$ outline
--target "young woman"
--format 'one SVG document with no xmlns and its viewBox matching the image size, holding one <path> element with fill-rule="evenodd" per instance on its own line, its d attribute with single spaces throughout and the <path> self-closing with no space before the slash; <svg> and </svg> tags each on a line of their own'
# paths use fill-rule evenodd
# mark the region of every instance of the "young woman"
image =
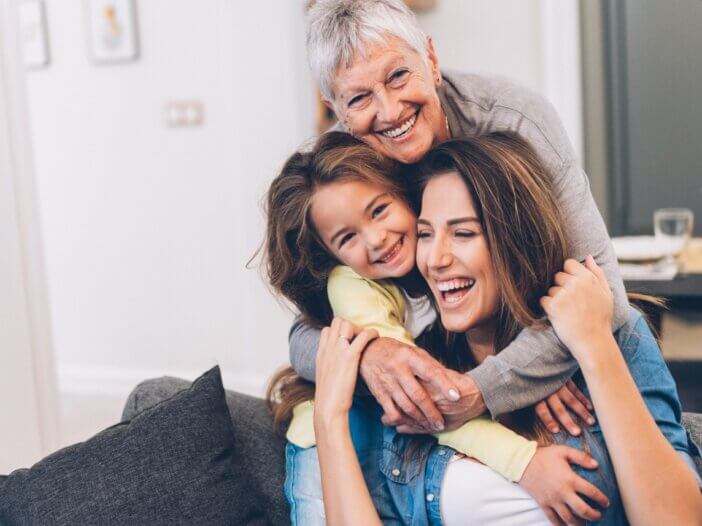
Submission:
<svg viewBox="0 0 702 526">
<path fill-rule="evenodd" d="M 421 302 L 404 294 L 399 287 L 387 280 L 407 278 L 415 266 L 416 219 L 404 195 L 397 163 L 388 160 L 360 141 L 344 133 L 330 133 L 321 138 L 311 151 L 293 155 L 269 190 L 267 259 L 270 282 L 299 308 L 303 315 L 317 325 L 331 323 L 332 313 L 378 334 L 413 345 L 413 340 L 434 318 Z M 604 505 L 607 499 L 596 487 L 574 476 L 568 462 L 575 462 L 593 468 L 592 459 L 577 449 L 544 447 L 537 450 L 537 443 L 520 436 L 493 421 L 484 418 L 471 421 L 454 431 L 437 434 L 438 443 L 477 459 L 509 481 L 518 481 L 548 510 L 577 502 L 579 516 L 598 518 L 600 513 L 581 499 L 580 493 Z M 288 369 L 271 390 L 276 395 L 276 421 L 288 420 L 291 410 L 294 415 L 287 431 L 288 480 L 286 487 L 294 523 L 324 522 L 322 487 L 319 481 L 311 386 L 299 380 Z M 354 418 L 356 452 L 378 449 L 368 429 L 381 423 L 375 408 L 357 409 Z M 533 417 L 524 425 L 514 421 L 512 427 L 530 438 L 540 438 L 541 446 L 547 446 L 553 441 Z M 528 504 L 522 514 L 545 520 L 535 501 L 518 487 L 513 500 Z M 340 330 L 349 341 L 354 335 L 352 325 L 345 322 Z M 453 355 L 446 360 L 463 368 Z M 366 465 L 373 470 L 373 462 L 366 454 Z M 548 486 L 542 482 L 546 479 L 555 484 Z M 403 514 L 402 506 L 396 506 L 398 513 Z"/>
<path fill-rule="evenodd" d="M 581 386 L 592 394 L 599 421 L 587 439 L 600 468 L 593 472 L 578 471 L 581 476 L 599 484 L 609 496 L 611 506 L 601 514 L 601 523 L 618 524 L 626 522 L 660 524 L 694 524 L 702 521 L 702 501 L 689 456 L 698 453 L 680 424 L 680 408 L 673 382 L 644 319 L 633 309 L 628 322 L 613 337 L 611 333 L 612 298 L 604 277 L 590 257 L 585 267 L 569 259 L 562 272 L 557 272 L 565 258 L 560 214 L 538 159 L 524 142 L 511 135 L 494 134 L 480 138 L 446 143 L 433 148 L 417 170 L 422 178 L 417 263 L 431 290 L 445 328 L 467 343 L 465 350 L 476 364 L 501 350 L 525 326 L 541 326 L 541 302 L 560 338 L 567 344 L 582 367 Z M 371 335 L 363 332 L 348 344 L 343 321 L 337 320 L 323 332 L 317 363 L 315 427 L 328 522 L 352 523 L 362 517 L 364 525 L 379 521 L 352 446 L 348 415 L 353 412 L 352 397 L 360 356 Z M 451 462 L 439 457 L 437 445 L 416 458 L 423 476 L 390 485 L 394 501 L 420 501 L 425 505 L 429 524 L 489 523 L 501 519 L 512 525 L 520 518 L 491 507 L 490 495 L 507 490 L 507 485 L 465 457 Z M 576 522 L 577 502 L 554 509 L 547 515 L 556 524 Z M 400 455 L 408 445 L 390 432 L 384 437 Z"/>
</svg>

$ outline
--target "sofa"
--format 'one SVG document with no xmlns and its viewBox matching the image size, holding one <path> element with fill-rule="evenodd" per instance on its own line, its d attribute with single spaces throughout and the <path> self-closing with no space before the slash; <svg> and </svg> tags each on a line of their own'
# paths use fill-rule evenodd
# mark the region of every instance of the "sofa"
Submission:
<svg viewBox="0 0 702 526">
<path fill-rule="evenodd" d="M 256 490 L 255 494 L 262 513 L 271 524 L 288 524 L 288 505 L 283 491 L 285 474 L 284 451 L 285 440 L 273 432 L 268 408 L 265 400 L 226 390 L 226 398 L 233 424 L 238 450 L 238 458 Z M 122 417 L 126 420 L 189 386 L 190 382 L 178 378 L 165 377 L 145 381 L 138 385 L 129 396 Z M 683 422 L 696 444 L 702 444 L 702 413 L 683 413 Z M 702 457 L 694 457 L 698 469 L 702 474 Z M 260 462 L 261 457 L 271 459 L 271 462 Z"/>
<path fill-rule="evenodd" d="M 289 509 L 284 493 L 285 467 L 285 440 L 273 432 L 267 404 L 263 399 L 223 390 L 219 368 L 215 367 L 193 382 L 167 377 L 142 382 L 130 394 L 124 408 L 121 422 L 104 430 L 84 442 L 69 446 L 50 455 L 31 467 L 0 476 L 0 524 L 4 526 L 50 524 L 59 526 L 120 524 L 185 525 L 195 524 L 260 526 L 289 524 Z M 695 442 L 702 443 L 702 414 L 683 414 L 683 421 Z M 699 471 L 702 467 L 699 457 L 695 459 Z"/>
</svg>

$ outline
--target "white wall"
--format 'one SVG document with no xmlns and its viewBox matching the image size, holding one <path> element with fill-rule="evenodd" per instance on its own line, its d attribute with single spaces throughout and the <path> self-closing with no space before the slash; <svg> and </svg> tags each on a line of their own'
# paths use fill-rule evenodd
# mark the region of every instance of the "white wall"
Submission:
<svg viewBox="0 0 702 526">
<path fill-rule="evenodd" d="M 291 318 L 263 287 L 255 270 L 244 269 L 262 237 L 259 201 L 265 187 L 286 156 L 313 131 L 313 113 L 302 92 L 307 79 L 299 74 L 302 54 L 302 18 L 301 2 L 255 2 L 151 0 L 137 3 L 142 55 L 136 63 L 114 66 L 94 66 L 87 60 L 82 2 L 47 1 L 52 63 L 48 69 L 28 74 L 31 105 L 57 353 L 64 383 L 92 377 L 100 383 L 119 377 L 130 383 L 141 375 L 168 372 L 192 374 L 218 361 L 228 373 L 241 372 L 256 382 L 287 359 L 286 332 Z M 205 109 L 205 124 L 199 128 L 169 129 L 163 123 L 163 106 L 168 100 L 201 100 Z"/>
<path fill-rule="evenodd" d="M 29 73 L 28 78 L 55 343 L 64 392 L 112 391 L 121 394 L 142 377 L 168 373 L 191 376 L 218 361 L 233 387 L 259 393 L 264 379 L 287 359 L 287 330 L 292 317 L 277 304 L 254 271 L 243 268 L 263 236 L 259 203 L 265 188 L 288 154 L 314 131 L 313 95 L 304 57 L 303 0 L 270 0 L 258 2 L 155 0 L 137 2 L 141 55 L 137 62 L 116 66 L 93 66 L 87 60 L 82 3 L 46 0 L 52 61 L 47 69 Z M 420 16 L 421 24 L 432 34 L 443 65 L 457 69 L 488 71 L 510 76 L 535 89 L 553 93 L 554 58 L 545 48 L 562 21 L 552 0 L 440 0 L 437 10 Z M 173 130 L 164 126 L 162 111 L 167 100 L 200 100 L 206 109 L 204 126 Z M 565 121 L 578 123 L 578 110 L 564 106 Z M 572 6 L 576 0 L 558 0 Z"/>
<path fill-rule="evenodd" d="M 439 0 L 437 9 L 419 15 L 420 22 L 427 33 L 432 36 L 442 66 L 460 71 L 482 72 L 509 77 L 544 95 L 553 103 L 560 115 L 577 153 L 582 158 L 582 134 L 579 21 L 577 0 Z"/>
</svg>

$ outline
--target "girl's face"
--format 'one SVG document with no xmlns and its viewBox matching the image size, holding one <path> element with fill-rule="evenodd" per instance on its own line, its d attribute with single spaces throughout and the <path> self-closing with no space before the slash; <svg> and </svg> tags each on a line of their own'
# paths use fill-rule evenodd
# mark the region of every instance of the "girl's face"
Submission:
<svg viewBox="0 0 702 526">
<path fill-rule="evenodd" d="M 390 193 L 387 188 L 363 181 L 341 181 L 319 187 L 313 194 L 310 213 L 313 226 L 329 250 L 341 263 L 350 267 L 361 276 L 368 279 L 381 279 L 404 276 L 411 271 L 415 263 L 416 237 L 416 218 L 404 201 Z"/>
<path fill-rule="evenodd" d="M 450 332 L 461 332 L 481 328 L 491 330 L 496 317 L 499 301 L 499 293 L 486 239 L 469 191 L 460 176 L 455 171 L 435 177 L 428 183 L 423 195 L 420 216 L 417 222 L 418 236 L 417 265 L 430 287 L 439 307 L 442 323 Z"/>
</svg>

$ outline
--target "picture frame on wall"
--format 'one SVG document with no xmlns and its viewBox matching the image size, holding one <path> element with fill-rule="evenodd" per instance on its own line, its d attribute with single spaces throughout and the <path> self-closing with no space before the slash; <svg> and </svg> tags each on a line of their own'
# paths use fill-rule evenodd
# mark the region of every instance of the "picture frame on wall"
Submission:
<svg viewBox="0 0 702 526">
<path fill-rule="evenodd" d="M 87 25 L 87 36 L 89 55 L 92 62 L 99 65 L 116 64 L 130 62 L 137 60 L 139 55 L 139 46 L 135 4 L 134 0 L 84 0 Z"/>
<path fill-rule="evenodd" d="M 49 64 L 49 52 L 48 35 L 45 6 L 42 0 L 23 0 L 18 4 L 21 29 L 21 35 L 25 68 L 29 70 L 34 70 L 46 68 Z"/>
</svg>

